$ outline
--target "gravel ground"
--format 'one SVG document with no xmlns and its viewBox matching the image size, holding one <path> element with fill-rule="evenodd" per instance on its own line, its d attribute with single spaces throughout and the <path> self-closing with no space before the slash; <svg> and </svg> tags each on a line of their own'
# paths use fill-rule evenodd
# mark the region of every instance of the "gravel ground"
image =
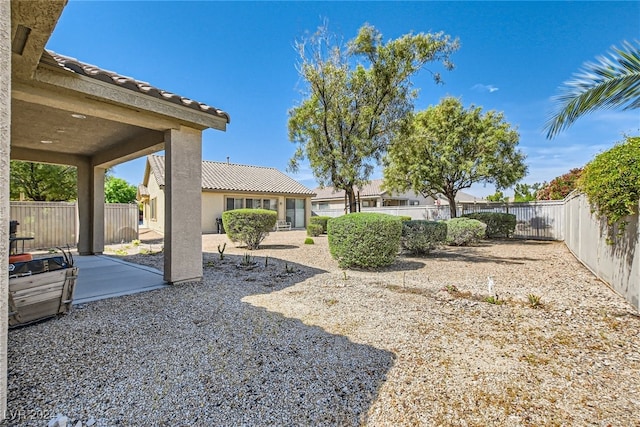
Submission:
<svg viewBox="0 0 640 427">
<path fill-rule="evenodd" d="M 315 245 L 304 245 L 304 231 L 271 233 L 260 250 L 251 252 L 253 265 L 241 266 L 246 250 L 228 242 L 224 235 L 203 235 L 204 281 L 78 306 L 68 315 L 9 332 L 8 425 L 43 426 L 58 413 L 68 416 L 74 425 L 92 420 L 97 426 L 312 425 L 372 425 L 534 426 L 549 425 L 640 426 L 640 318 L 630 306 L 577 262 L 561 242 L 488 241 L 471 248 L 444 248 L 422 258 L 400 256 L 394 265 L 377 272 L 339 269 L 328 253 L 326 236 L 315 237 Z M 129 254 L 122 259 L 162 268 L 161 240 L 152 240 L 137 247 L 117 246 L 110 251 Z M 487 303 L 489 277 L 501 304 Z M 528 295 L 540 296 L 541 307 L 532 308 Z M 227 241 L 224 261 L 219 259 L 217 246 Z M 134 254 L 142 248 L 153 254 Z"/>
</svg>

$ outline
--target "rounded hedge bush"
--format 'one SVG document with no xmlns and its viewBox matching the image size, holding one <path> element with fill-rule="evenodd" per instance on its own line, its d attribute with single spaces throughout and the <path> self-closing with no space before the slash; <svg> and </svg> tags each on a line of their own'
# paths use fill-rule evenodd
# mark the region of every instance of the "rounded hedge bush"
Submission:
<svg viewBox="0 0 640 427">
<path fill-rule="evenodd" d="M 352 213 L 328 220 L 328 240 L 330 252 L 341 268 L 355 267 L 372 268 L 380 267 L 392 264 L 396 257 L 399 249 L 402 229 L 402 223 L 398 217 L 379 213 Z"/>
<path fill-rule="evenodd" d="M 314 240 L 310 237 L 306 237 L 308 238 L 305 238 L 304 244 L 314 244 Z"/>
<path fill-rule="evenodd" d="M 327 226 L 328 220 L 332 218 L 328 216 L 312 216 L 310 219 L 310 224 L 318 224 L 322 226 L 322 233 L 327 233 Z"/>
<path fill-rule="evenodd" d="M 229 238 L 234 242 L 241 242 L 245 244 L 249 250 L 257 249 L 264 239 L 275 226 L 277 218 L 277 213 L 271 210 L 257 209 L 238 209 L 223 212 L 222 217 L 224 228 Z"/>
<path fill-rule="evenodd" d="M 466 214 L 462 217 L 464 217 L 478 220 L 486 224 L 486 237 L 488 238 L 509 237 L 513 235 L 517 223 L 515 214 L 491 212 L 478 212 L 474 213 Z"/>
<path fill-rule="evenodd" d="M 316 237 L 322 234 L 323 232 L 323 226 L 320 224 L 318 224 L 311 223 L 307 226 L 306 231 L 307 229 L 307 235 L 312 237 Z"/>
<path fill-rule="evenodd" d="M 447 235 L 447 224 L 442 222 L 419 220 L 404 221 L 403 224 L 401 242 L 402 248 L 414 254 L 427 254 L 441 244 L 445 242 Z"/>
<path fill-rule="evenodd" d="M 453 218 L 447 221 L 447 237 L 446 242 L 450 245 L 463 246 L 476 243 L 484 237 L 486 232 L 486 224 L 474 219 L 463 217 L 458 218 Z"/>
</svg>

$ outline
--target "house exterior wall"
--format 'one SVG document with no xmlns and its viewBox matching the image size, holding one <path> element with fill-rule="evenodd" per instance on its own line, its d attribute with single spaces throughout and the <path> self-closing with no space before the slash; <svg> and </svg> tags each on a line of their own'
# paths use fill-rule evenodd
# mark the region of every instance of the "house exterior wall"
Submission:
<svg viewBox="0 0 640 427">
<path fill-rule="evenodd" d="M 164 234 L 164 217 L 165 213 L 164 211 L 165 199 L 164 190 L 159 187 L 153 173 L 151 172 L 148 183 L 149 199 L 145 204 L 145 213 L 144 211 L 145 219 L 145 225 L 150 229 L 162 234 Z M 156 200 L 156 210 L 155 208 L 156 215 L 155 219 L 152 218 L 151 213 L 151 206 L 154 200 Z"/>
<path fill-rule="evenodd" d="M 226 209 L 226 199 L 229 197 L 247 199 L 276 199 L 278 206 L 278 220 L 286 220 L 286 198 L 305 199 L 305 225 L 308 224 L 311 216 L 311 196 L 289 195 L 281 195 L 269 193 L 245 193 L 213 191 L 206 190 L 202 192 L 201 204 L 202 202 L 202 210 L 201 221 L 202 233 L 217 233 L 217 227 L 216 218 L 221 218 L 223 213 Z M 150 172 L 147 188 L 149 192 L 149 200 L 144 203 L 143 223 L 146 227 L 159 233 L 164 234 L 164 205 L 165 201 L 164 190 L 158 186 L 153 172 Z M 156 220 L 151 220 L 151 203 L 155 198 L 157 202 L 156 212 Z"/>
<path fill-rule="evenodd" d="M 224 207 L 224 196 L 222 193 L 208 192 L 202 192 L 202 233 L 217 233 L 217 229 L 216 218 L 221 218 Z"/>
<path fill-rule="evenodd" d="M 202 233 L 217 233 L 217 229 L 216 218 L 220 218 L 226 209 L 226 199 L 230 197 L 234 198 L 251 199 L 277 199 L 277 211 L 279 220 L 286 220 L 286 198 L 305 199 L 305 225 L 308 224 L 311 216 L 311 196 L 289 195 L 275 195 L 271 193 L 239 193 L 211 191 L 203 191 L 202 198 Z"/>
<path fill-rule="evenodd" d="M 8 259 L 9 225 L 9 184 L 11 105 L 11 3 L 3 0 L 0 4 L 0 189 L 0 216 L 3 220 L 0 225 L 0 259 L 4 260 Z M 8 298 L 8 266 L 7 262 L 2 262 L 0 270 L 0 420 L 5 418 L 7 395 L 7 344 L 8 314 L 7 310 Z"/>
<path fill-rule="evenodd" d="M 392 197 L 380 196 L 373 196 L 361 197 L 362 208 L 378 208 L 386 206 L 434 206 L 435 202 L 433 198 L 429 197 L 426 198 L 421 195 L 416 195 L 412 193 L 405 193 L 401 195 Z M 313 209 L 316 212 L 324 210 L 340 210 L 345 208 L 344 198 L 326 199 L 316 199 L 312 199 Z M 375 206 L 368 205 L 367 207 L 365 202 L 375 202 Z"/>
</svg>

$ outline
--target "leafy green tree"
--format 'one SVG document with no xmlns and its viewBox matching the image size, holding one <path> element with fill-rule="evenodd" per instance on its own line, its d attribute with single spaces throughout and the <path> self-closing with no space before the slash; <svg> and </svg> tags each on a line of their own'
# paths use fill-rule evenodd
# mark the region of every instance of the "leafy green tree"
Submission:
<svg viewBox="0 0 640 427">
<path fill-rule="evenodd" d="M 504 195 L 505 194 L 501 191 L 497 191 L 492 195 L 490 195 L 486 197 L 487 200 L 491 202 L 506 202 L 508 201 L 508 197 Z"/>
<path fill-rule="evenodd" d="M 137 191 L 136 186 L 130 184 L 125 180 L 121 178 L 117 178 L 107 174 L 105 181 L 105 203 L 132 203 L 136 201 Z"/>
<path fill-rule="evenodd" d="M 18 161 L 10 161 L 10 196 L 11 200 L 20 200 L 22 196 L 28 200 L 37 201 L 69 201 L 77 199 L 77 172 L 76 167 Z"/>
<path fill-rule="evenodd" d="M 625 41 L 621 49 L 613 47 L 609 57 L 599 57 L 597 63 L 587 62 L 579 73 L 574 75 L 573 80 L 565 82 L 560 94 L 554 99 L 557 103 L 557 110 L 546 123 L 547 138 L 551 139 L 561 131 L 569 126 L 581 116 L 599 109 L 606 109 L 620 107 L 624 110 L 640 108 L 640 42 L 630 43 Z"/>
<path fill-rule="evenodd" d="M 507 188 L 525 176 L 527 168 L 524 162 L 525 155 L 516 148 L 519 140 L 519 135 L 504 119 L 503 114 L 493 111 L 482 113 L 481 107 L 472 106 L 466 110 L 458 99 L 449 97 L 443 99 L 440 103 L 414 115 L 394 141 L 385 160 L 384 183 L 386 189 L 400 192 L 412 189 L 426 197 L 441 193 L 448 199 L 452 218 L 456 216 L 456 203 L 455 198 L 458 191 L 469 187 L 475 183 L 494 183 L 498 189 Z"/>
<path fill-rule="evenodd" d="M 300 57 L 299 72 L 304 82 L 303 101 L 289 111 L 289 139 L 298 146 L 289 164 L 289 170 L 296 172 L 302 160 L 307 159 L 320 186 L 328 185 L 346 191 L 350 212 L 356 209 L 355 187 L 367 183 L 376 163 L 380 162 L 389 142 L 405 118 L 412 110 L 417 91 L 413 89 L 410 78 L 430 62 L 441 62 L 446 69 L 453 69 L 448 57 L 458 48 L 458 42 L 441 33 L 433 34 L 427 33 L 411 34 L 383 43 L 381 33 L 369 25 L 363 25 L 355 38 L 345 46 L 335 41 L 335 36 L 329 33 L 326 26 L 322 27 L 312 36 L 296 43 Z M 433 72 L 434 80 L 440 83 L 440 74 Z"/>
<path fill-rule="evenodd" d="M 542 183 L 535 183 L 531 185 L 523 183 L 519 183 L 515 185 L 514 194 L 514 202 L 526 202 L 535 201 L 537 198 L 537 193 L 542 187 Z"/>
<path fill-rule="evenodd" d="M 562 200 L 577 187 L 579 179 L 582 173 L 582 168 L 574 168 L 567 173 L 555 178 L 549 183 L 543 183 L 542 186 L 535 195 L 538 200 Z"/>
</svg>

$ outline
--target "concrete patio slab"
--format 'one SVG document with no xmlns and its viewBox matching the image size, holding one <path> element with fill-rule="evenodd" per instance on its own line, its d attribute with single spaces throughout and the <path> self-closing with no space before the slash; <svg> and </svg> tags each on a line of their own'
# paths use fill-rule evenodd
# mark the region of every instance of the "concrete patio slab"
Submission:
<svg viewBox="0 0 640 427">
<path fill-rule="evenodd" d="M 147 291 L 169 286 L 163 279 L 163 273 L 157 269 L 127 262 L 102 255 L 82 256 L 74 255 L 75 266 L 80 269 L 76 285 L 73 304 L 75 305 L 98 300 Z"/>
</svg>

